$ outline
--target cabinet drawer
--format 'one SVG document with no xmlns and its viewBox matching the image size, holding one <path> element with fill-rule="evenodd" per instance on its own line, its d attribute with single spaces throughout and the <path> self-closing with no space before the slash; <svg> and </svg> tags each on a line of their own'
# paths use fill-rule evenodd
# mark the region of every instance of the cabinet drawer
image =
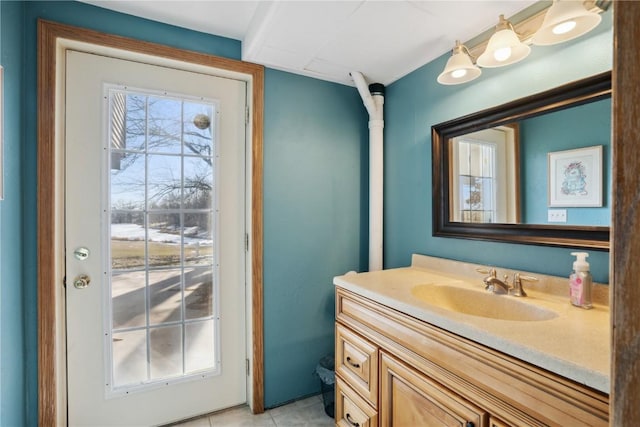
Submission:
<svg viewBox="0 0 640 427">
<path fill-rule="evenodd" d="M 336 425 L 342 427 L 377 427 L 378 423 L 377 412 L 363 399 L 356 393 L 343 381 L 339 378 L 336 378 L 336 396 L 335 415 Z"/>
<path fill-rule="evenodd" d="M 364 398 L 375 408 L 377 408 L 378 382 L 378 347 L 356 334 L 341 325 L 336 324 L 336 372 L 356 391 Z"/>
<path fill-rule="evenodd" d="M 386 353 L 382 352 L 380 357 L 381 363 L 381 385 L 380 420 L 381 426 L 418 426 L 441 427 L 462 426 L 487 427 L 488 413 L 426 376 L 419 373 Z"/>
</svg>

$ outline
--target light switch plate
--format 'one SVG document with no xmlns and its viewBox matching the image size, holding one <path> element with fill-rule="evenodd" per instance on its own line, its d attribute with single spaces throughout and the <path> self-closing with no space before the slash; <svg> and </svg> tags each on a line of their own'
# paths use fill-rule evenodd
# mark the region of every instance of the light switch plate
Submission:
<svg viewBox="0 0 640 427">
<path fill-rule="evenodd" d="M 548 222 L 553 222 L 566 223 L 567 221 L 567 210 L 565 209 L 549 209 L 548 212 Z"/>
</svg>

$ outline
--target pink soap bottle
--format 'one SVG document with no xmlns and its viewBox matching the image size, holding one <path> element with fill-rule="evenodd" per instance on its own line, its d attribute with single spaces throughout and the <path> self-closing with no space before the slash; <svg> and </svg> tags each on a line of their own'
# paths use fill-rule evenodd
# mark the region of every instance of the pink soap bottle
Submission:
<svg viewBox="0 0 640 427">
<path fill-rule="evenodd" d="M 576 261 L 573 262 L 573 270 L 569 278 L 569 285 L 570 301 L 572 305 L 586 309 L 592 309 L 592 300 L 591 296 L 592 290 L 592 277 L 589 268 L 589 263 L 585 261 L 589 254 L 585 252 L 574 252 L 570 254 L 577 257 Z"/>
</svg>

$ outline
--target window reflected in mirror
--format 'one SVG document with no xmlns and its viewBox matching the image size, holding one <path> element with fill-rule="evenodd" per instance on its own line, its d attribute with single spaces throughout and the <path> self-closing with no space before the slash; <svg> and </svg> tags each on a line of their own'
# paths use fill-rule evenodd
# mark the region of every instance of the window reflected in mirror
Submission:
<svg viewBox="0 0 640 427">
<path fill-rule="evenodd" d="M 478 131 L 452 138 L 449 146 L 451 163 L 452 195 L 451 220 L 456 222 L 475 223 L 516 223 L 520 222 L 519 161 L 519 140 L 518 123 Z"/>
</svg>

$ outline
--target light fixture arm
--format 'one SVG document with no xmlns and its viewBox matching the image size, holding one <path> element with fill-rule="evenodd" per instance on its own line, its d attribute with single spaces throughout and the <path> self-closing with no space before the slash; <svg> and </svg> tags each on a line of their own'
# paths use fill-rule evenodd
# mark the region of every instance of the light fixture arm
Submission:
<svg viewBox="0 0 640 427">
<path fill-rule="evenodd" d="M 513 33 L 517 35 L 520 40 L 522 39 L 523 34 L 517 32 L 514 26 L 511 21 L 505 18 L 503 14 L 499 14 L 499 23 L 496 25 L 495 32 L 506 29 L 513 31 Z"/>
<path fill-rule="evenodd" d="M 456 43 L 452 51 L 453 56 L 454 55 L 460 53 L 464 53 L 468 55 L 471 60 L 473 64 L 476 64 L 476 57 L 472 55 L 468 48 L 458 40 L 454 41 Z"/>
</svg>

